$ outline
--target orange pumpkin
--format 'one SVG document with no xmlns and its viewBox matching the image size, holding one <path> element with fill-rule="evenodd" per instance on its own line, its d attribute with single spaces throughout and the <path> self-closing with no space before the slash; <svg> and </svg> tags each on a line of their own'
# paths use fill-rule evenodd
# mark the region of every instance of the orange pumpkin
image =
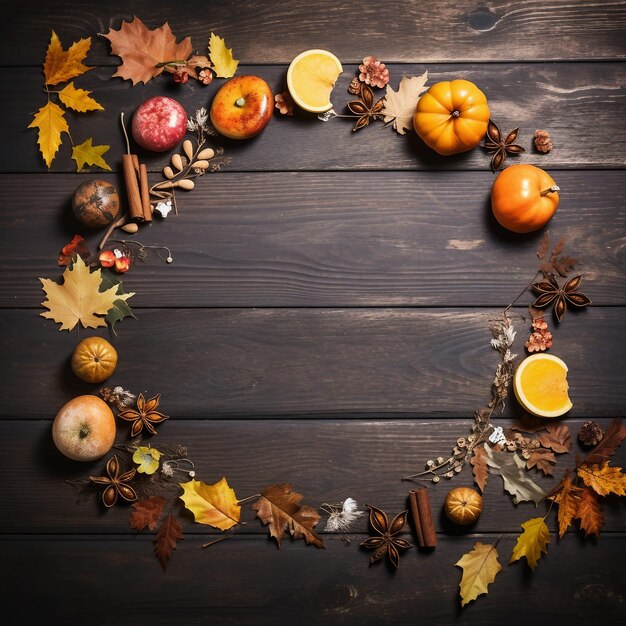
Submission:
<svg viewBox="0 0 626 626">
<path fill-rule="evenodd" d="M 446 156 L 472 150 L 486 134 L 490 114 L 485 95 L 476 85 L 466 80 L 454 80 L 436 83 L 419 99 L 414 117 L 414 127 L 416 132 L 425 143 L 439 154 Z"/>
<path fill-rule="evenodd" d="M 475 522 L 479 517 L 482 511 L 482 496 L 474 489 L 467 487 L 458 487 L 452 489 L 447 495 L 444 504 L 444 511 L 447 517 L 456 524 L 463 525 L 467 525 Z"/>
<path fill-rule="evenodd" d="M 71 362 L 72 371 L 81 379 L 90 383 L 99 383 L 104 381 L 112 375 L 116 367 L 118 358 L 117 351 L 106 339 L 96 336 L 83 339 L 76 346 L 72 355 Z"/>
<path fill-rule="evenodd" d="M 497 221 L 505 228 L 517 233 L 528 233 L 539 229 L 549 221 L 556 211 L 559 203 L 559 188 L 549 174 L 538 167 L 528 164 L 517 164 L 505 168 L 497 177 L 492 185 L 491 196 L 491 204 L 493 213 Z"/>
</svg>

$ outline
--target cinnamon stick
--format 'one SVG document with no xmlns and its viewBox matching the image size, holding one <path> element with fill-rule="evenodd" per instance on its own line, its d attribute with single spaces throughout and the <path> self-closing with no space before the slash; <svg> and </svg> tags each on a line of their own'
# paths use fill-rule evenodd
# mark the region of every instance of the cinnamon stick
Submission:
<svg viewBox="0 0 626 626">
<path fill-rule="evenodd" d="M 409 494 L 414 525 L 418 538 L 419 547 L 432 548 L 437 545 L 437 540 L 435 526 L 427 488 L 423 487 L 416 490 L 412 490 Z"/>
<path fill-rule="evenodd" d="M 122 154 L 122 160 L 124 177 L 128 201 L 130 218 L 139 221 L 144 221 L 144 213 L 141 199 L 137 174 L 133 157 L 137 159 L 136 155 L 126 154 Z"/>
<path fill-rule="evenodd" d="M 150 202 L 150 198 L 148 178 L 147 169 L 145 164 L 140 164 L 139 169 L 139 180 L 141 200 L 142 204 L 144 221 L 148 222 L 152 221 L 152 208 Z"/>
</svg>

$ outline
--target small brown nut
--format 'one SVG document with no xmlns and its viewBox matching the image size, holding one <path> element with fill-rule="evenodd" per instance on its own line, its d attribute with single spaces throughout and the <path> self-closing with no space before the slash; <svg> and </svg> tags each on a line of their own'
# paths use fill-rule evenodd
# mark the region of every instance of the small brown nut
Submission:
<svg viewBox="0 0 626 626">
<path fill-rule="evenodd" d="M 192 160 L 193 154 L 193 146 L 191 141 L 187 139 L 183 143 L 183 150 L 188 159 Z"/>
<path fill-rule="evenodd" d="M 183 179 L 179 181 L 178 180 L 177 186 L 182 189 L 187 190 L 192 190 L 195 186 L 195 184 L 193 180 L 187 179 Z"/>
<path fill-rule="evenodd" d="M 209 168 L 209 164 L 208 160 L 199 160 L 194 162 L 192 165 L 195 169 L 196 168 L 204 170 Z"/>
<path fill-rule="evenodd" d="M 163 174 L 167 179 L 171 179 L 174 177 L 174 173 L 171 167 L 166 165 L 163 169 Z"/>
<path fill-rule="evenodd" d="M 171 158 L 171 162 L 174 168 L 175 168 L 179 171 L 183 170 L 183 165 L 181 155 L 177 153 L 175 153 Z"/>
<path fill-rule="evenodd" d="M 120 229 L 130 234 L 134 234 L 138 232 L 139 228 L 138 224 L 133 222 L 125 224 Z"/>
<path fill-rule="evenodd" d="M 215 155 L 215 151 L 211 148 L 205 148 L 197 155 L 197 159 L 202 160 L 207 160 L 213 158 Z"/>
</svg>

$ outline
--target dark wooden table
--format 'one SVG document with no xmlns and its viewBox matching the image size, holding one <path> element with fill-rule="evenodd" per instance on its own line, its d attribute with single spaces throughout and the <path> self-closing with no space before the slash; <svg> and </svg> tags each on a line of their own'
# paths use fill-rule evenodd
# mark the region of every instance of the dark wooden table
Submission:
<svg viewBox="0 0 626 626">
<path fill-rule="evenodd" d="M 450 482 L 431 488 L 440 545 L 430 554 L 411 549 L 395 574 L 383 565 L 368 568 L 368 555 L 357 547 L 369 531 L 363 518 L 347 547 L 338 535 L 324 534 L 325 551 L 287 540 L 279 551 L 246 504 L 238 537 L 201 550 L 213 531 L 186 518 L 184 533 L 165 574 L 153 554 L 153 535 L 130 530 L 127 507 L 103 511 L 95 501 L 81 501 L 66 481 L 102 471 L 102 463 L 80 464 L 63 459 L 51 442 L 51 422 L 59 407 L 75 395 L 99 391 L 74 377 L 67 363 L 78 336 L 39 316 L 43 295 L 37 277 L 57 277 L 56 254 L 79 231 L 95 248 L 101 233 L 86 232 L 71 218 L 70 194 L 90 174 L 122 186 L 119 112 L 131 113 L 146 97 L 162 93 L 177 98 L 189 113 L 209 103 L 222 79 L 205 88 L 194 82 L 177 86 L 163 76 L 139 87 L 111 76 L 118 59 L 109 55 L 108 41 L 97 36 L 136 14 L 152 28 L 168 21 L 177 36 L 191 35 L 195 50 L 203 50 L 211 31 L 223 36 L 241 62 L 238 72 L 263 76 L 277 92 L 282 90 L 287 63 L 302 50 L 319 47 L 333 51 L 345 65 L 332 100 L 347 102 L 347 86 L 362 56 L 373 53 L 389 64 L 394 88 L 401 77 L 429 71 L 429 83 L 462 77 L 477 83 L 487 94 L 494 118 L 506 129 L 521 126 L 521 140 L 528 148 L 535 128 L 549 128 L 556 148 L 544 157 L 529 151 L 517 160 L 547 168 L 562 188 L 560 208 L 548 228 L 578 256 L 593 308 L 569 316 L 555 332 L 557 351 L 567 362 L 574 407 L 565 420 L 573 433 L 589 417 L 605 425 L 626 412 L 625 368 L 626 68 L 626 2 L 542 1 L 339 2 L 223 0 L 219 2 L 27 2 L 3 1 L 0 32 L 3 138 L 0 156 L 0 343 L 2 354 L 0 426 L 2 595 L 4 611 L 17 610 L 11 623 L 116 624 L 523 624 L 622 624 L 626 615 L 626 519 L 623 502 L 611 501 L 600 540 L 584 540 L 576 531 L 557 542 L 552 514 L 550 550 L 532 574 L 525 562 L 506 566 L 521 523 L 536 513 L 533 504 L 514 506 L 496 476 L 486 488 L 484 514 L 470 533 L 451 534 L 438 515 Z M 140 242 L 171 247 L 174 262 L 167 266 L 152 254 L 123 278 L 137 317 L 117 324 L 118 336 L 80 331 L 110 337 L 121 357 L 112 383 L 162 396 L 162 407 L 170 416 L 154 442 L 188 446 L 199 479 L 211 484 L 225 475 L 241 497 L 273 482 L 291 482 L 312 506 L 352 497 L 394 513 L 406 508 L 410 484 L 399 479 L 450 448 L 470 427 L 474 410 L 485 403 L 497 357 L 489 347 L 488 319 L 509 303 L 533 274 L 540 232 L 521 237 L 505 233 L 491 218 L 489 159 L 481 148 L 457 157 L 437 158 L 411 132 L 404 137 L 379 124 L 354 134 L 348 121 L 319 122 L 314 116 L 276 116 L 259 138 L 245 142 L 216 139 L 233 161 L 221 172 L 202 178 L 193 192 L 179 195 L 179 215 L 140 229 Z M 70 117 L 73 136 L 112 145 L 106 157 L 115 171 L 75 174 L 67 140 L 47 172 L 28 124 L 43 101 L 41 66 L 52 28 L 66 45 L 83 37 L 92 37 L 91 70 L 76 82 L 92 91 L 107 111 Z M 488 594 L 462 610 L 458 597 L 460 570 L 453 565 L 476 542 L 498 539 L 503 568 Z M 141 154 L 156 181 L 168 155 Z M 528 327 L 519 321 L 530 296 L 516 307 L 519 352 Z M 512 399 L 496 424 L 507 425 L 521 410 Z M 556 469 L 574 465 L 577 444 Z M 453 484 L 473 484 L 468 468 Z M 624 466 L 625 450 L 614 461 Z"/>
</svg>

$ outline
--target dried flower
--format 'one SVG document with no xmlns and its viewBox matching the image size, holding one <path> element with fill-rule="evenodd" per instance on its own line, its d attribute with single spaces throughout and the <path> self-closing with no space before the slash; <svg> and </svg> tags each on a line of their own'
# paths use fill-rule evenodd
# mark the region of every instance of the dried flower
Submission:
<svg viewBox="0 0 626 626">
<path fill-rule="evenodd" d="M 140 473 L 144 473 L 149 475 L 153 474 L 157 471 L 162 453 L 158 450 L 149 446 L 140 446 L 133 452 L 132 461 L 138 465 L 137 471 Z"/>
<path fill-rule="evenodd" d="M 519 154 L 526 151 L 524 148 L 514 143 L 517 138 L 519 128 L 511 130 L 504 138 L 498 126 L 490 119 L 488 124 L 487 133 L 483 143 L 483 147 L 492 153 L 491 163 L 490 165 L 493 173 L 500 169 L 508 154 Z"/>
<path fill-rule="evenodd" d="M 541 317 L 533 320 L 531 326 L 533 331 L 524 345 L 529 353 L 548 350 L 552 345 L 552 341 L 553 337 L 551 332 L 547 330 L 548 326 L 547 322 Z"/>
<path fill-rule="evenodd" d="M 541 153 L 549 153 L 553 148 L 553 146 L 549 132 L 546 130 L 541 130 L 539 129 L 535 131 L 533 139 L 534 145 L 537 151 Z"/>
<path fill-rule="evenodd" d="M 118 410 L 122 410 L 132 405 L 136 401 L 137 396 L 129 391 L 125 390 L 120 386 L 116 386 L 112 390 L 108 387 L 103 387 L 100 392 L 104 400 L 116 406 Z"/>
<path fill-rule="evenodd" d="M 595 421 L 586 421 L 581 426 L 578 433 L 578 439 L 583 445 L 590 446 L 594 446 L 598 445 L 604 436 L 604 431 Z"/>
<path fill-rule="evenodd" d="M 187 83 L 189 79 L 189 75 L 188 71 L 184 68 L 179 67 L 174 71 L 173 76 L 174 82 L 182 84 Z"/>
<path fill-rule="evenodd" d="M 134 468 L 120 475 L 120 466 L 116 455 L 113 455 L 108 461 L 106 465 L 106 469 L 108 476 L 98 477 L 90 476 L 90 480 L 96 484 L 107 485 L 102 494 L 102 501 L 107 508 L 112 507 L 117 501 L 118 495 L 127 501 L 134 501 L 138 499 L 137 495 L 134 489 L 127 484 L 136 474 L 136 469 Z"/>
<path fill-rule="evenodd" d="M 343 540 L 344 533 L 348 532 L 353 522 L 365 512 L 359 510 L 356 501 L 352 498 L 347 498 L 342 504 L 322 504 L 320 508 L 330 514 L 325 527 L 325 532 L 340 532 Z"/>
<path fill-rule="evenodd" d="M 380 88 L 384 87 L 389 81 L 389 71 L 383 63 L 373 56 L 367 56 L 363 58 L 363 63 L 359 67 L 359 80 L 365 84 Z"/>
<path fill-rule="evenodd" d="M 289 92 L 283 92 L 275 95 L 275 107 L 279 110 L 282 115 L 294 116 L 294 102 Z"/>
<path fill-rule="evenodd" d="M 359 95 L 360 94 L 360 90 L 361 82 L 358 77 L 354 77 L 351 81 L 348 87 L 348 92 L 355 95 Z"/>
<path fill-rule="evenodd" d="M 198 68 L 197 72 L 198 80 L 205 85 L 207 85 L 211 83 L 213 79 L 213 74 L 208 66 L 207 68 Z"/>
</svg>

